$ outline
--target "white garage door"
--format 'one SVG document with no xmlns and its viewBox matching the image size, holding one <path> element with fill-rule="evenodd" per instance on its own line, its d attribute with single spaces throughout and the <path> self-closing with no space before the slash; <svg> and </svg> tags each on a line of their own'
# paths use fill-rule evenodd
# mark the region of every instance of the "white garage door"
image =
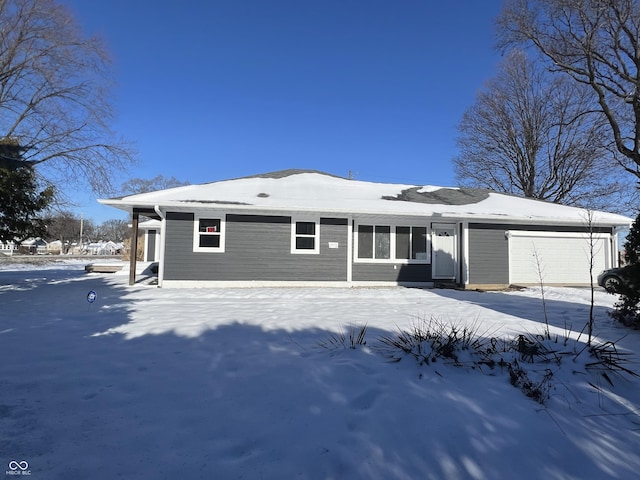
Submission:
<svg viewBox="0 0 640 480">
<path fill-rule="evenodd" d="M 585 234 L 519 231 L 510 231 L 509 237 L 510 284 L 536 284 L 540 282 L 540 271 L 545 284 L 590 284 L 589 270 L 590 246 L 589 236 Z M 594 263 L 593 272 L 595 281 L 598 274 L 603 270 L 611 267 L 610 236 L 605 234 L 594 234 L 593 241 Z"/>
</svg>

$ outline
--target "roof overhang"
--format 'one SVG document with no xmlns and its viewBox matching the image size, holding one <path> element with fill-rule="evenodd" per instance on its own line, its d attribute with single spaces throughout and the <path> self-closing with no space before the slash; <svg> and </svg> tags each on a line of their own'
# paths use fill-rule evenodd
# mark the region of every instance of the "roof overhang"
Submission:
<svg viewBox="0 0 640 480">
<path fill-rule="evenodd" d="M 142 202 L 133 204 L 121 199 L 100 199 L 99 203 L 158 220 L 162 219 L 157 212 L 194 212 L 211 211 L 234 212 L 241 214 L 274 215 L 272 214 L 291 215 L 300 214 L 305 215 L 314 214 L 324 216 L 368 217 L 372 218 L 395 217 L 414 218 L 418 217 L 433 218 L 440 222 L 453 221 L 476 223 L 493 223 L 500 224 L 566 226 L 587 227 L 587 218 L 548 217 L 533 215 L 485 214 L 469 212 L 441 211 L 436 212 L 426 211 L 412 211 L 392 210 L 384 211 L 369 209 L 345 209 L 338 208 L 271 206 L 208 202 L 169 202 L 161 204 L 154 204 Z M 594 218 L 593 224 L 600 227 L 629 228 L 633 220 L 619 215 L 620 221 Z"/>
<path fill-rule="evenodd" d="M 276 215 L 306 214 L 319 216 L 362 217 L 430 218 L 436 221 L 507 224 L 565 225 L 588 227 L 589 223 L 602 227 L 629 227 L 633 220 L 624 216 L 598 211 L 589 212 L 588 210 L 479 189 L 456 188 L 377 183 L 346 179 L 316 172 L 290 170 L 269 174 L 197 185 L 191 185 L 103 200 L 98 202 L 135 214 L 156 218 L 163 217 L 165 212 L 217 212 Z"/>
</svg>

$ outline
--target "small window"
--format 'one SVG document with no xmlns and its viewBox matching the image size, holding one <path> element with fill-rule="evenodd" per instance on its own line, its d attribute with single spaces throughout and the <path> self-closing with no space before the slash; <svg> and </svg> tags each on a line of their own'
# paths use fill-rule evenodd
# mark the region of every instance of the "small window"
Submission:
<svg viewBox="0 0 640 480">
<path fill-rule="evenodd" d="M 315 254 L 319 253 L 319 226 L 317 221 L 292 221 L 292 244 L 291 253 L 311 254 Z"/>
<path fill-rule="evenodd" d="M 220 252 L 224 251 L 224 222 L 221 218 L 197 217 L 195 219 L 194 244 L 194 251 Z"/>
</svg>

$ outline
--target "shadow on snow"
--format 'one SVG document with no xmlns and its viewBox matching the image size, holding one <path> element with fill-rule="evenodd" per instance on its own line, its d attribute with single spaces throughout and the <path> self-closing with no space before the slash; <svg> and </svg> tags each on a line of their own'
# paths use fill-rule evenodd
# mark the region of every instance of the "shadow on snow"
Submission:
<svg viewBox="0 0 640 480">
<path fill-rule="evenodd" d="M 531 297 L 495 292 L 464 291 L 448 289 L 431 289 L 431 293 L 460 302 L 479 306 L 497 312 L 540 323 L 539 331 L 527 333 L 537 334 L 543 331 L 545 327 L 545 321 L 542 297 Z M 545 301 L 549 325 L 562 330 L 566 328 L 575 332 L 580 332 L 587 324 L 589 320 L 589 305 L 556 300 L 548 298 Z M 594 309 L 594 317 L 597 322 L 606 322 L 611 325 L 619 326 L 609 316 L 610 308 L 595 304 Z M 621 332 L 629 331 L 620 327 Z"/>
<path fill-rule="evenodd" d="M 222 325 L 189 339 L 170 333 L 149 333 L 127 340 L 122 334 L 96 335 L 132 320 L 128 297 L 136 292 L 114 285 L 100 277 L 82 278 L 75 272 L 59 275 L 56 282 L 46 282 L 46 274 L 29 273 L 10 290 L 0 290 L 1 305 L 23 304 L 25 308 L 0 323 L 0 461 L 27 460 L 35 478 L 134 478 L 299 478 L 402 479 L 580 478 L 588 471 L 600 478 L 632 478 L 640 464 L 632 443 L 608 427 L 596 438 L 588 437 L 593 420 L 577 417 L 553 420 L 509 384 L 506 375 L 490 371 L 481 373 L 437 366 L 420 368 L 408 359 L 392 365 L 368 348 L 326 350 L 317 346 L 333 333 L 319 328 L 295 331 L 273 330 L 237 323 Z M 437 291 L 442 295 L 483 305 L 483 293 Z M 393 332 L 371 329 L 366 333 L 369 343 Z M 87 290 L 95 289 L 99 296 L 95 305 L 87 305 Z M 516 316 L 524 310 L 514 302 L 503 311 Z M 558 313 L 571 305 L 557 304 L 551 306 Z M 517 302 L 531 302 L 535 299 L 518 298 Z"/>
</svg>

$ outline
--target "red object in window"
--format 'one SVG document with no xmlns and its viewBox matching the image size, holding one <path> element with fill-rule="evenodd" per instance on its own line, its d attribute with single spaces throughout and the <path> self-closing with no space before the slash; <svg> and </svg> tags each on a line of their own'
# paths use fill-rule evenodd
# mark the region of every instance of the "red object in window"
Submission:
<svg viewBox="0 0 640 480">
<path fill-rule="evenodd" d="M 217 230 L 218 229 L 214 226 L 208 226 L 210 227 L 206 227 L 206 232 L 209 233 L 215 233 Z"/>
</svg>

